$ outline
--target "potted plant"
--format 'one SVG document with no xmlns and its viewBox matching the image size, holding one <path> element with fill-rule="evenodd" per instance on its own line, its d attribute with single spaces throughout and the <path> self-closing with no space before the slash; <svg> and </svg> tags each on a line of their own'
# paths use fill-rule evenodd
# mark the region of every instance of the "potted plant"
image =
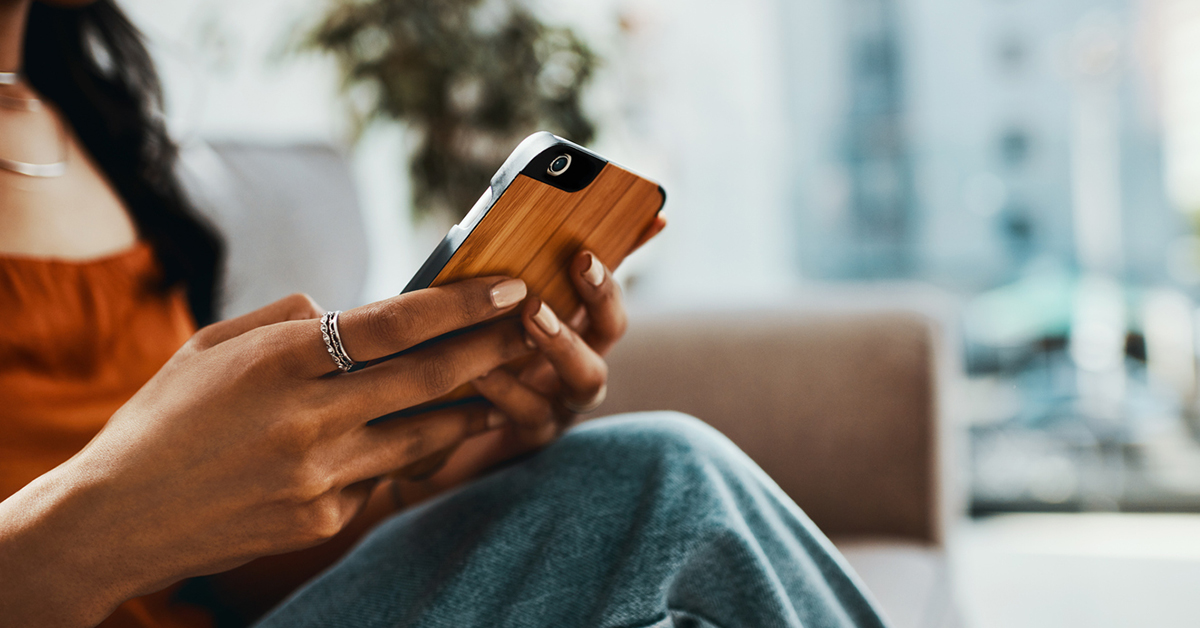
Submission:
<svg viewBox="0 0 1200 628">
<path fill-rule="evenodd" d="M 591 141 L 596 128 L 581 107 L 582 94 L 598 62 L 594 53 L 571 29 L 544 24 L 520 0 L 335 0 L 308 40 L 307 46 L 334 54 L 342 69 L 345 89 L 355 96 L 358 130 L 376 118 L 402 121 L 417 137 L 409 163 L 416 215 L 443 213 L 456 220 L 469 209 L 513 147 L 525 136 L 538 129 L 549 130 L 581 144 Z"/>
</svg>

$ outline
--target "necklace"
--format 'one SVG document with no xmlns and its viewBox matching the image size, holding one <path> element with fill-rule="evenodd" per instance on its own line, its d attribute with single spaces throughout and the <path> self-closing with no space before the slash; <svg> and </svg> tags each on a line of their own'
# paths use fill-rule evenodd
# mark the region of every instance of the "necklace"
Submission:
<svg viewBox="0 0 1200 628">
<path fill-rule="evenodd" d="M 52 178 L 62 176 L 66 171 L 67 163 L 66 159 L 67 151 L 65 132 L 60 131 L 62 160 L 56 162 L 36 164 L 0 157 L 0 169 L 35 178 Z"/>
<path fill-rule="evenodd" d="M 65 129 L 60 129 L 59 134 L 62 146 L 63 159 L 57 162 L 38 164 L 19 161 L 0 157 L 0 168 L 26 176 L 41 178 L 50 178 L 62 176 L 66 170 L 66 158 L 67 150 Z M 42 102 L 36 99 L 23 99 L 4 95 L 0 95 L 0 106 L 26 112 L 36 112 L 42 110 Z M 16 85 L 21 77 L 20 72 L 0 72 L 0 85 Z"/>
<path fill-rule="evenodd" d="M 66 160 L 62 161 L 42 164 L 36 164 L 0 158 L 0 169 L 6 170 L 27 176 L 39 178 L 52 178 L 62 176 L 66 170 Z"/>
<path fill-rule="evenodd" d="M 67 143 L 65 129 L 59 128 L 62 159 L 56 162 L 36 164 L 0 157 L 0 169 L 31 177 L 42 178 L 52 178 L 62 176 L 66 171 Z M 25 112 L 35 112 L 41 109 L 40 101 L 28 101 L 24 99 L 8 99 L 16 101 L 23 101 Z"/>
<path fill-rule="evenodd" d="M 41 110 L 42 102 L 36 98 L 20 98 L 11 96 L 4 94 L 0 94 L 0 107 L 11 109 L 35 112 Z M 20 72 L 0 72 L 0 85 L 7 86 L 14 86 L 20 82 L 22 75 Z"/>
<path fill-rule="evenodd" d="M 42 110 L 42 102 L 38 99 L 32 99 L 18 98 L 0 94 L 0 107 L 13 110 L 34 112 Z"/>
</svg>

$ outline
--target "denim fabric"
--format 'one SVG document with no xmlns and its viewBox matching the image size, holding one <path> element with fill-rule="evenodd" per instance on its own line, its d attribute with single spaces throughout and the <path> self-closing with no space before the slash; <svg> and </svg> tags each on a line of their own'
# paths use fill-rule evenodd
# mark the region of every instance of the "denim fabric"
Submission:
<svg viewBox="0 0 1200 628">
<path fill-rule="evenodd" d="M 257 624 L 257 628 L 339 627 L 667 627 L 884 626 L 881 618 L 840 555 L 791 500 L 729 440 L 697 420 L 672 412 L 613 417 L 583 424 L 540 453 L 449 494 L 398 515 L 382 524 L 342 561 L 312 581 Z"/>
</svg>

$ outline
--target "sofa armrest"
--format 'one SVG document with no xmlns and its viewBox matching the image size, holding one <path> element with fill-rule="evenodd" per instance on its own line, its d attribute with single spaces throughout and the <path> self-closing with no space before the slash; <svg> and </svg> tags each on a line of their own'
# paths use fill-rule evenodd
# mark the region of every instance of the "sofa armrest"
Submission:
<svg viewBox="0 0 1200 628">
<path fill-rule="evenodd" d="M 627 337 L 610 355 L 609 401 L 600 409 L 605 414 L 646 410 L 676 410 L 696 416 L 723 432 L 763 468 L 827 535 L 837 537 L 889 537 L 937 545 L 941 540 L 938 485 L 936 365 L 932 324 L 924 316 L 908 313 L 862 313 L 728 312 L 720 314 L 635 317 Z"/>
</svg>

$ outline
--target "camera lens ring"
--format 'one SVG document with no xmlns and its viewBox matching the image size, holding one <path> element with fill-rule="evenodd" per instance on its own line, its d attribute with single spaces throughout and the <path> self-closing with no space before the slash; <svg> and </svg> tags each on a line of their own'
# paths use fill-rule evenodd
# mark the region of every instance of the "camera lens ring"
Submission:
<svg viewBox="0 0 1200 628">
<path fill-rule="evenodd" d="M 564 153 L 559 155 L 552 160 L 547 168 L 547 173 L 549 176 L 556 177 L 561 175 L 567 171 L 571 165 L 572 159 L 571 154 Z M 556 167 L 559 163 L 560 165 Z"/>
</svg>

